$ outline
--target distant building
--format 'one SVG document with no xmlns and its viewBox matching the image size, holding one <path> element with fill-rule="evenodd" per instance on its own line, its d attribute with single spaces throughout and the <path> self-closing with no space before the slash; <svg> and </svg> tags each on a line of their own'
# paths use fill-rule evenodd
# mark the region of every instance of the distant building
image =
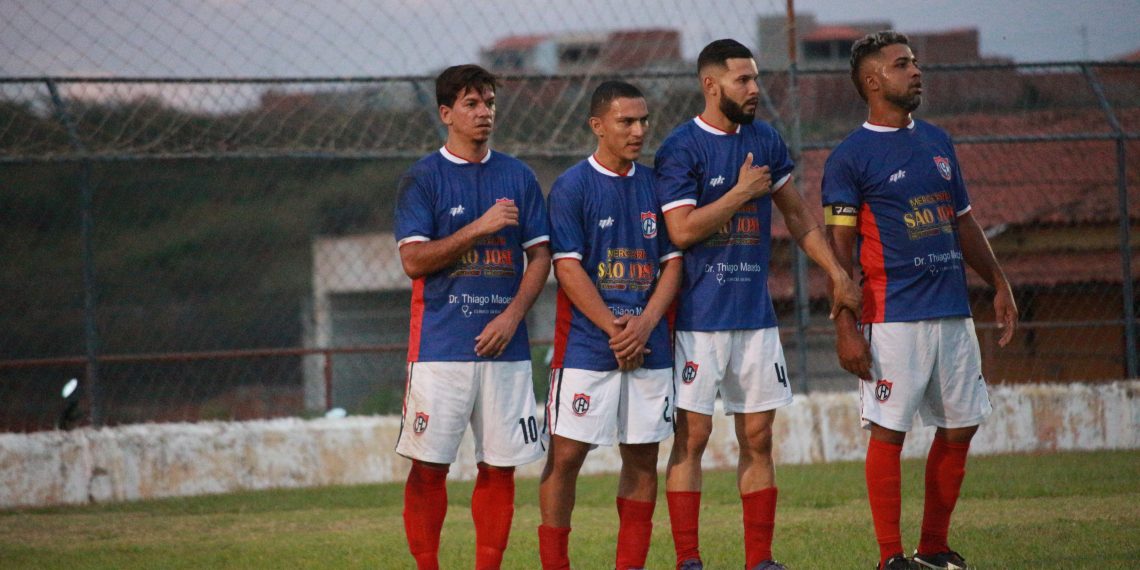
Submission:
<svg viewBox="0 0 1140 570">
<path fill-rule="evenodd" d="M 636 29 L 607 32 L 583 32 L 543 35 L 510 36 L 499 40 L 481 52 L 481 63 L 495 73 L 526 73 L 555 74 L 643 69 L 681 62 L 680 32 L 672 29 Z"/>
</svg>

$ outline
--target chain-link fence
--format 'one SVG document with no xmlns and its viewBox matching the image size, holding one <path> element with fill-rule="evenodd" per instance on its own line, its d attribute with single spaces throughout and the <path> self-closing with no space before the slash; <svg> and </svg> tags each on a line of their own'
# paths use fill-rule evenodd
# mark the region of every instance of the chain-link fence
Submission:
<svg viewBox="0 0 1140 570">
<path fill-rule="evenodd" d="M 396 179 L 413 161 L 442 144 L 431 75 L 235 79 L 227 77 L 0 77 L 0 294 L 0 430 L 50 429 L 67 406 L 59 390 L 70 377 L 81 379 L 81 420 L 105 424 L 317 414 L 336 405 L 357 414 L 397 412 L 402 394 L 410 282 L 403 274 L 391 234 Z M 977 281 L 973 304 L 990 381 L 1092 381 L 1136 376 L 1135 285 L 1140 273 L 1129 237 L 1140 214 L 1140 63 L 970 63 L 926 66 L 927 98 L 919 114 L 954 134 L 973 204 L 1015 288 L 1024 323 L 1012 346 L 997 349 L 987 290 Z M 551 24 L 545 34 L 488 41 L 478 57 L 503 73 L 494 148 L 526 159 L 546 189 L 559 173 L 594 150 L 584 123 L 589 92 L 602 79 L 621 76 L 644 89 L 653 118 L 646 161 L 670 129 L 700 112 L 702 101 L 692 69 L 693 46 L 716 36 L 661 30 L 570 34 Z M 830 148 L 866 117 L 844 69 L 803 65 L 798 70 L 764 71 L 762 114 L 798 149 L 797 185 L 810 204 L 818 204 L 821 169 Z M 835 362 L 823 274 L 813 267 L 797 280 L 795 246 L 777 220 L 771 280 L 792 374 L 801 391 L 855 387 Z M 537 390 L 541 396 L 553 319 L 553 283 L 529 316 Z M 195 75 L 186 61 L 159 71 Z M 413 64 L 418 71 L 441 63 L 426 58 Z M 428 41 L 410 32 L 407 46 Z M 358 67 L 398 74 L 406 69 Z M 338 74 L 354 70 L 325 63 Z"/>
</svg>

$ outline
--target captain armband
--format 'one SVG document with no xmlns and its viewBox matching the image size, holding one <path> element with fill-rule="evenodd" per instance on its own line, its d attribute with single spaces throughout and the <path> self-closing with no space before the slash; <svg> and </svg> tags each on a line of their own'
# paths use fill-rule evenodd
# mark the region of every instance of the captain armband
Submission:
<svg viewBox="0 0 1140 570">
<path fill-rule="evenodd" d="M 858 215 L 858 207 L 853 205 L 843 204 L 832 204 L 824 206 L 824 214 L 825 224 L 831 226 L 842 226 L 855 227 Z"/>
</svg>

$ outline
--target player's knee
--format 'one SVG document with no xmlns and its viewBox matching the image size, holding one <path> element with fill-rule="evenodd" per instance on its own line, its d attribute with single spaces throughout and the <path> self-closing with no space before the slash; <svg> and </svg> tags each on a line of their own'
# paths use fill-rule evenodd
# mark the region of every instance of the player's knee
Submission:
<svg viewBox="0 0 1140 570">
<path fill-rule="evenodd" d="M 769 423 L 764 425 L 753 425 L 744 430 L 738 431 L 738 442 L 742 454 L 747 453 L 754 456 L 767 456 L 771 454 L 773 441 L 773 432 L 771 424 Z"/>
</svg>

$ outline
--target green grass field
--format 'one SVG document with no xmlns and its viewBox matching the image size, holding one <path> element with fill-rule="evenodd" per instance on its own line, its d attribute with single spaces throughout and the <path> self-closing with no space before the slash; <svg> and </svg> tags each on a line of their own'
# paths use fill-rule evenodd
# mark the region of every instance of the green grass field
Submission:
<svg viewBox="0 0 1140 570">
<path fill-rule="evenodd" d="M 98 506 L 0 512 L 0 568 L 413 568 L 402 532 L 402 485 L 383 485 L 264 492 Z M 979 568 L 1140 568 L 1140 451 L 972 457 L 952 530 L 951 542 Z M 776 556 L 794 569 L 869 568 L 877 556 L 862 475 L 862 462 L 781 467 L 778 474 L 781 491 L 775 542 Z M 570 547 L 576 569 L 612 568 L 616 531 L 615 476 L 582 478 Z M 733 473 L 717 472 L 706 475 L 702 520 L 702 549 L 708 568 L 741 568 L 743 561 L 739 507 Z M 472 568 L 474 537 L 469 514 L 470 482 L 449 484 L 451 505 L 444 531 L 441 560 L 443 568 Z M 536 480 L 519 480 L 513 533 L 504 568 L 538 568 L 536 528 L 539 522 Z M 916 543 L 922 505 L 922 462 L 903 463 L 904 539 L 908 549 Z M 663 498 L 659 502 L 648 568 L 672 568 L 672 545 Z"/>
</svg>

